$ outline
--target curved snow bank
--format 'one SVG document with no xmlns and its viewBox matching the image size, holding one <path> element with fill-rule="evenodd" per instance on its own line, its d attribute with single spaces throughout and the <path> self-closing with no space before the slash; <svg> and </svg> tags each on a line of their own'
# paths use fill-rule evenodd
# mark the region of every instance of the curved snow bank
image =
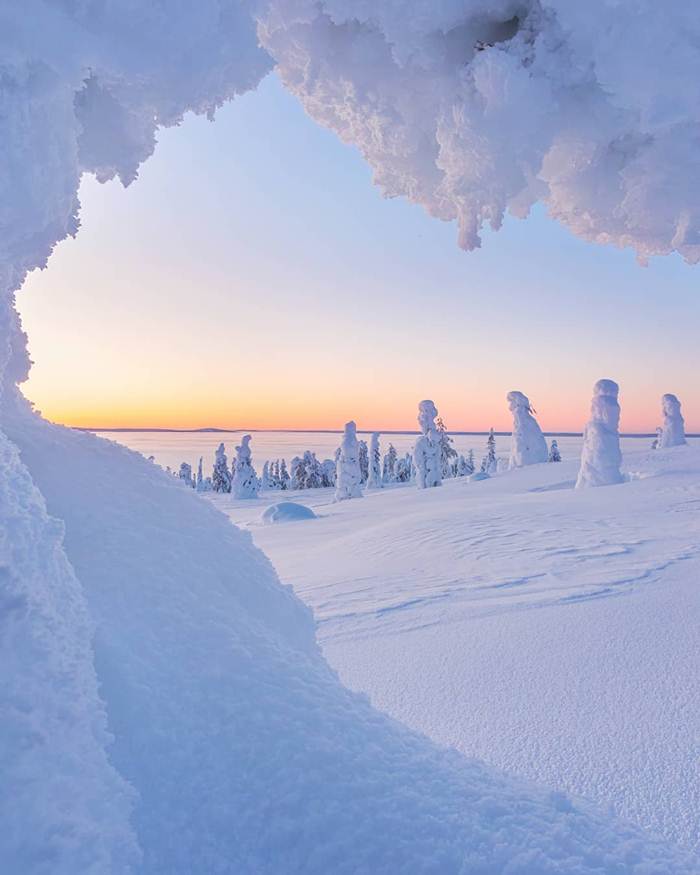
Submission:
<svg viewBox="0 0 700 875">
<path fill-rule="evenodd" d="M 63 525 L 47 515 L 44 502 L 8 439 L 0 431 L 0 776 L 0 857 L 3 872 L 66 875 L 85 872 L 125 873 L 138 859 L 138 848 L 129 820 L 135 794 L 109 762 L 108 753 L 110 742 L 104 706 L 99 697 L 91 643 L 93 629 L 82 590 L 63 551 Z"/>
<path fill-rule="evenodd" d="M 311 519 L 316 519 L 316 515 L 312 509 L 296 502 L 291 502 L 287 501 L 278 503 L 267 507 L 261 516 L 263 523 L 268 524 L 273 524 L 306 520 Z"/>
<path fill-rule="evenodd" d="M 114 741 L 109 753 L 113 763 L 140 793 L 132 821 L 143 852 L 143 873 L 249 873 L 474 872 L 526 875 L 615 872 L 678 875 L 695 871 L 689 858 L 589 808 L 525 784 L 443 750 L 373 710 L 368 701 L 342 687 L 316 647 L 311 616 L 287 588 L 281 587 L 269 562 L 220 512 L 139 456 L 107 441 L 54 426 L 17 409 L 4 412 L 8 430 L 46 498 L 49 511 L 66 519 L 65 549 L 79 576 L 95 626 L 95 663 Z M 95 810 L 95 835 L 102 838 L 113 833 L 113 805 L 122 797 L 115 787 L 103 806 Z M 65 801 L 100 781 L 100 758 L 83 763 L 74 788 L 65 788 Z M 82 869 L 56 866 L 51 872 L 104 871 L 89 840 L 76 840 L 87 860 Z M 42 818 L 44 786 L 26 786 L 27 815 Z M 2 787 L 12 797 L 23 786 L 21 774 Z M 28 856 L 23 873 L 44 871 Z M 71 630 L 80 620 L 64 613 L 64 621 Z M 47 763 L 47 776 L 56 774 L 56 763 Z M 33 849 L 42 853 L 41 832 Z M 44 688 L 29 696 L 40 702 Z"/>
</svg>

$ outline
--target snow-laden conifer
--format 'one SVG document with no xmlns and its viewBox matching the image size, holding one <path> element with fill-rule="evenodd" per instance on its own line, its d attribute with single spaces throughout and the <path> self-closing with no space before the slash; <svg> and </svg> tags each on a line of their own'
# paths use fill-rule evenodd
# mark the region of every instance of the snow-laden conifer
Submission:
<svg viewBox="0 0 700 875">
<path fill-rule="evenodd" d="M 259 486 L 258 478 L 252 465 L 250 447 L 251 435 L 244 435 L 240 445 L 236 447 L 236 459 L 231 490 L 233 497 L 237 499 L 244 499 L 257 498 Z"/>
<path fill-rule="evenodd" d="M 383 460 L 382 477 L 384 483 L 391 483 L 396 481 L 396 475 L 397 453 L 395 447 L 390 442 L 388 450 Z"/>
<path fill-rule="evenodd" d="M 368 489 L 378 489 L 383 487 L 381 458 L 380 445 L 380 434 L 375 432 L 371 437 L 369 456 L 369 466 Z"/>
<path fill-rule="evenodd" d="M 559 449 L 557 439 L 552 439 L 548 457 L 548 462 L 554 463 L 557 462 L 561 462 L 561 455 Z"/>
<path fill-rule="evenodd" d="M 350 499 L 362 496 L 361 481 L 361 474 L 359 460 L 359 445 L 356 435 L 356 425 L 353 420 L 345 424 L 343 439 L 337 457 L 336 482 L 336 490 L 335 497 L 336 501 Z"/>
<path fill-rule="evenodd" d="M 662 449 L 683 445 L 687 443 L 685 436 L 684 419 L 681 413 L 681 405 L 679 399 L 672 393 L 662 395 L 663 425 L 658 446 Z"/>
<path fill-rule="evenodd" d="M 624 479 L 620 469 L 622 459 L 618 429 L 620 414 L 618 399 L 619 388 L 617 383 L 608 379 L 602 379 L 595 384 L 593 398 L 591 404 L 591 418 L 585 427 L 583 436 L 584 440 L 579 473 L 575 488 L 594 487 L 622 483 Z"/>
<path fill-rule="evenodd" d="M 432 400 L 424 400 L 419 403 L 418 421 L 421 433 L 416 441 L 413 456 L 413 463 L 416 469 L 416 483 L 419 488 L 429 488 L 441 485 L 440 444 L 440 437 L 436 427 L 435 420 L 438 412 Z"/>
<path fill-rule="evenodd" d="M 498 464 L 498 460 L 496 454 L 496 442 L 493 428 L 491 428 L 487 442 L 487 454 L 483 459 L 481 465 L 481 473 L 489 474 L 490 475 L 497 472 Z"/>
<path fill-rule="evenodd" d="M 223 441 L 216 450 L 214 466 L 212 476 L 212 487 L 214 492 L 221 493 L 231 493 L 231 474 L 228 467 L 227 459 Z"/>
<path fill-rule="evenodd" d="M 528 398 L 521 391 L 510 391 L 507 396 L 508 405 L 513 417 L 513 423 L 509 464 L 510 469 L 548 461 L 548 452 L 546 442 L 541 430 L 533 415 L 534 412 Z"/>
</svg>

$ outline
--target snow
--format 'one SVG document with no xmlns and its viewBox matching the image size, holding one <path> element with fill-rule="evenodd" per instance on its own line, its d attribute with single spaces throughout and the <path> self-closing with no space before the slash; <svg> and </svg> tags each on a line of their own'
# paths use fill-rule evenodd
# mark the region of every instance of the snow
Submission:
<svg viewBox="0 0 700 875">
<path fill-rule="evenodd" d="M 664 449 L 686 444 L 684 420 L 681 411 L 681 406 L 680 402 L 676 396 L 670 393 L 662 395 L 662 409 L 664 420 L 661 434 L 658 439 L 658 447 Z"/>
<path fill-rule="evenodd" d="M 254 547 L 250 534 L 233 527 L 215 505 L 254 510 L 260 502 L 213 493 L 207 501 L 140 456 L 111 442 L 48 424 L 6 396 L 2 416 L 9 436 L 46 500 L 48 512 L 65 520 L 65 553 L 94 631 L 92 660 L 105 710 L 88 683 L 85 704 L 96 719 L 74 724 L 83 735 L 99 728 L 99 715 L 105 712 L 110 739 L 100 735 L 86 748 L 79 734 L 61 732 L 49 737 L 59 759 L 47 761 L 45 744 L 25 748 L 22 774 L 3 781 L 3 806 L 16 804 L 18 789 L 24 788 L 26 803 L 11 838 L 19 849 L 17 871 L 73 875 L 79 871 L 128 871 L 124 856 L 131 850 L 142 855 L 133 872 L 178 875 L 187 873 L 374 872 L 458 873 L 465 870 L 518 875 L 610 872 L 691 875 L 697 864 L 685 853 L 560 792 L 534 786 L 438 746 L 372 708 L 367 698 L 344 689 L 317 649 L 311 612 L 279 583 L 271 563 Z M 45 653 L 31 654 L 24 672 L 34 670 L 39 684 L 24 691 L 31 708 L 84 706 L 53 681 Z M 307 567 L 323 567 L 331 596 L 342 564 L 325 560 L 335 539 L 319 536 L 305 545 Z M 58 602 L 67 642 L 85 641 L 79 616 Z M 333 504 L 331 490 L 318 490 L 334 511 L 327 519 L 337 521 L 370 501 Z M 303 544 L 303 532 L 324 525 L 321 518 L 312 526 L 260 526 L 260 532 L 291 533 Z M 55 774 L 58 788 L 48 824 L 45 817 L 45 782 Z M 61 783 L 59 770 L 79 760 L 72 783 Z M 363 560 L 368 577 L 377 548 L 370 539 Z M 124 781 L 133 789 L 133 813 L 127 821 L 125 800 Z M 397 488 L 372 492 L 372 499 L 410 494 Z M 28 631 L 40 632 L 41 617 L 24 618 Z M 430 492 L 410 491 L 436 510 Z M 386 598 L 396 589 L 387 565 Z M 80 832 L 66 828 L 84 812 Z M 345 530 L 346 544 L 356 540 L 355 527 Z M 72 723 L 64 707 L 59 715 L 67 729 Z M 21 580 L 31 566 L 20 556 Z M 82 809 L 83 800 L 93 792 L 97 801 Z M 89 678 L 90 659 L 83 648 L 83 664 Z M 351 578 L 362 588 L 356 565 Z M 381 536 L 382 551 L 393 541 Z"/>
<path fill-rule="evenodd" d="M 435 420 L 438 414 L 437 408 L 432 400 L 424 400 L 419 403 L 418 422 L 421 433 L 414 446 L 413 461 L 416 471 L 416 484 L 420 489 L 431 488 L 441 485 L 440 435 L 436 427 Z"/>
<path fill-rule="evenodd" d="M 336 483 L 335 500 L 340 501 L 354 498 L 362 497 L 360 462 L 359 458 L 359 445 L 356 435 L 356 425 L 354 421 L 350 421 L 345 424 L 344 433 L 338 453 L 336 465 Z"/>
<path fill-rule="evenodd" d="M 508 406 L 513 415 L 513 425 L 509 463 L 510 468 L 521 467 L 525 465 L 547 462 L 548 457 L 548 451 L 545 439 L 539 426 L 533 415 L 529 399 L 520 391 L 510 391 L 507 396 Z"/>
<path fill-rule="evenodd" d="M 679 844 L 700 850 L 700 786 L 697 763 L 697 728 L 700 723 L 700 556 L 697 509 L 700 505 L 700 441 L 680 449 L 651 451 L 643 440 L 627 441 L 624 462 L 624 472 L 635 477 L 616 489 L 574 491 L 579 460 L 568 454 L 560 464 L 529 466 L 474 483 L 462 478 L 445 482 L 442 489 L 423 492 L 397 487 L 368 495 L 361 507 L 331 505 L 329 491 L 299 496 L 320 515 L 313 528 L 290 532 L 261 529 L 241 505 L 228 508 L 232 520 L 247 525 L 282 577 L 315 612 L 322 651 L 347 685 L 368 694 L 376 706 L 439 742 L 513 774 L 523 775 L 559 791 L 580 795 Z"/>
<path fill-rule="evenodd" d="M 618 428 L 620 415 L 620 407 L 618 401 L 619 386 L 613 380 L 602 379 L 595 384 L 593 398 L 591 404 L 591 418 L 584 430 L 584 442 L 581 457 L 581 464 L 576 484 L 577 488 L 593 487 L 620 484 L 623 480 L 620 468 L 622 458 Z"/>
<path fill-rule="evenodd" d="M 261 517 L 264 524 L 275 524 L 315 519 L 316 515 L 312 509 L 297 502 L 286 501 L 271 505 L 265 509 Z"/>
</svg>

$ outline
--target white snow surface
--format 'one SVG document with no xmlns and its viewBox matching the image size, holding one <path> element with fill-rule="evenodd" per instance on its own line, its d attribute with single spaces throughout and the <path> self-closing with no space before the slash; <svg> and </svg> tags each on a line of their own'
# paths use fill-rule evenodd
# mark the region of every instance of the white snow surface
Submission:
<svg viewBox="0 0 700 875">
<path fill-rule="evenodd" d="M 546 462 L 548 457 L 547 445 L 542 432 L 533 414 L 529 399 L 520 391 L 510 391 L 507 396 L 508 406 L 513 415 L 513 424 L 509 462 L 509 467 L 514 468 L 526 465 Z"/>
<path fill-rule="evenodd" d="M 57 605 L 67 647 L 82 650 L 82 674 L 61 672 L 62 686 L 53 682 L 50 651 L 29 652 L 17 671 L 34 672 L 35 684 L 24 690 L 26 714 L 40 733 L 46 708 L 61 706 L 46 744 L 32 732 L 16 739 L 3 720 L 3 751 L 9 741 L 24 754 L 22 773 L 5 775 L 0 794 L 4 808 L 23 798 L 22 815 L 0 837 L 3 860 L 13 852 L 23 875 L 119 872 L 162 873 L 396 873 L 470 873 L 525 875 L 616 873 L 688 875 L 697 869 L 692 857 L 564 794 L 536 787 L 438 746 L 373 709 L 367 699 L 344 688 L 319 654 L 310 613 L 277 576 L 248 533 L 238 530 L 210 503 L 140 456 L 114 443 L 46 423 L 6 396 L 2 420 L 27 469 L 45 497 L 48 513 L 65 521 L 64 548 L 80 586 L 57 554 L 94 630 L 92 671 L 82 617 L 61 600 Z M 41 636 L 42 614 L 31 610 L 19 614 L 29 633 Z M 258 500 L 216 497 L 222 506 L 255 508 Z M 85 677 L 85 697 L 72 698 L 66 683 Z M 20 569 L 30 571 L 32 551 L 14 558 Z M 111 738 L 90 733 L 105 716 Z M 32 586 L 41 607 L 60 594 L 44 593 Z M 260 531 L 303 532 L 306 526 L 272 527 Z M 53 804 L 47 804 L 47 786 L 57 780 Z M 314 543 L 314 553 L 326 552 L 331 540 Z M 336 572 L 329 566 L 326 579 L 332 591 Z M 332 507 L 340 509 L 367 503 L 344 502 Z M 86 711 L 95 721 L 75 722 Z M 96 674 L 103 707 L 94 691 Z"/>
<path fill-rule="evenodd" d="M 293 497 L 313 507 L 320 518 L 312 529 L 262 529 L 242 505 L 223 503 L 234 521 L 247 525 L 286 582 L 314 609 L 322 651 L 347 684 L 370 695 L 373 704 L 434 739 L 506 771 L 530 778 L 559 791 L 580 795 L 679 844 L 700 850 L 700 596 L 700 442 L 670 450 L 635 450 L 625 454 L 623 470 L 630 480 L 613 489 L 575 490 L 577 459 L 513 470 L 476 483 L 463 478 L 444 482 L 442 489 L 421 491 L 396 486 L 368 496 L 361 506 L 331 504 L 331 491 Z"/>
</svg>

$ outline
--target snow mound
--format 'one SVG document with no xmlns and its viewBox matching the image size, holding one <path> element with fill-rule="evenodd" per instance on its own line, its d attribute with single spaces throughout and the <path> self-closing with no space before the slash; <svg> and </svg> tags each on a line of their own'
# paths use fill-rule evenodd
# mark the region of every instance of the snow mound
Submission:
<svg viewBox="0 0 700 875">
<path fill-rule="evenodd" d="M 490 475 L 487 472 L 479 471 L 474 473 L 467 478 L 469 482 L 476 482 L 485 480 L 490 479 Z"/>
<path fill-rule="evenodd" d="M 265 509 L 261 516 L 263 524 L 273 524 L 291 522 L 312 519 L 317 519 L 316 515 L 312 509 L 297 502 L 285 501 L 272 505 Z"/>
<path fill-rule="evenodd" d="M 696 869 L 689 857 L 587 806 L 506 776 L 440 748 L 373 709 L 366 698 L 344 688 L 319 653 L 311 613 L 277 579 L 270 562 L 218 510 L 141 457 L 108 441 L 47 424 L 21 407 L 2 411 L 6 428 L 46 499 L 49 512 L 65 519 L 65 551 L 77 575 L 94 629 L 94 664 L 113 740 L 108 761 L 139 793 L 131 821 L 143 858 L 132 870 L 150 875 L 205 873 L 343 873 L 372 872 L 459 873 L 467 870 L 516 875 L 653 871 L 659 875 L 688 875 Z M 94 840 L 114 837 L 116 808 L 124 795 L 118 784 L 103 784 L 102 801 L 88 809 L 94 823 L 88 833 L 52 849 L 51 865 L 45 865 L 50 837 L 32 828 L 44 816 L 46 783 L 59 775 L 60 761 L 46 761 L 43 744 L 26 750 L 22 771 L 3 781 L 0 798 L 7 808 L 23 793 L 25 816 L 18 823 L 25 853 L 14 870 L 26 873 L 127 872 L 127 865 L 106 864 Z M 55 817 L 76 816 L 107 767 L 99 748 L 54 798 Z M 47 681 L 24 692 L 28 704 L 39 709 L 53 684 Z M 56 606 L 68 633 L 76 639 L 82 621 L 63 605 Z M 39 674 L 48 663 L 42 653 L 28 654 L 28 666 Z M 69 708 L 73 702 L 67 691 L 58 697 Z"/>
</svg>

